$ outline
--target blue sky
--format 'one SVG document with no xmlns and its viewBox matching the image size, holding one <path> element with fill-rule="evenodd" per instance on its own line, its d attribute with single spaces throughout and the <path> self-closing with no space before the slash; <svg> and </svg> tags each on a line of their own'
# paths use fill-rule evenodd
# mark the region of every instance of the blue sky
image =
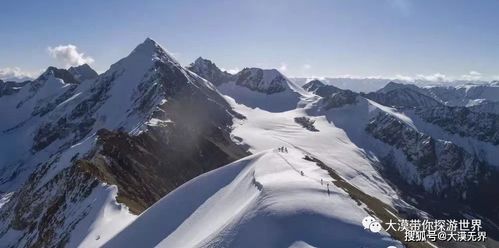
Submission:
<svg viewBox="0 0 499 248">
<path fill-rule="evenodd" d="M 0 1 L 0 73 L 12 71 L 35 74 L 50 65 L 62 67 L 83 62 L 92 62 L 91 66 L 101 72 L 128 53 L 147 37 L 151 37 L 170 51 L 185 66 L 199 56 L 209 58 L 222 68 L 233 70 L 253 66 L 267 68 L 280 68 L 287 76 L 335 76 L 434 77 L 488 79 L 499 77 L 499 1 L 493 0 L 468 1 L 464 0 L 279 0 L 147 1 L 110 0 L 64 1 L 7 1 Z"/>
</svg>

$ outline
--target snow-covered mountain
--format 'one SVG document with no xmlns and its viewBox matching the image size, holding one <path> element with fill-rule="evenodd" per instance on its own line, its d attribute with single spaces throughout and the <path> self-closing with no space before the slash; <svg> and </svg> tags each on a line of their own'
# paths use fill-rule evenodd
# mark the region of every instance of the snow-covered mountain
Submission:
<svg viewBox="0 0 499 248">
<path fill-rule="evenodd" d="M 408 90 L 412 94 L 421 94 L 411 86 L 403 87 L 401 91 L 396 85 L 389 85 L 390 89 L 370 94 L 358 94 L 355 101 L 346 98 L 332 106 L 324 101 L 318 101 L 309 112 L 315 115 L 325 115 L 329 121 L 346 132 L 352 142 L 375 156 L 382 166 L 380 170 L 386 177 L 405 189 L 405 194 L 411 194 L 415 186 L 419 186 L 418 194 L 425 191 L 438 199 L 443 198 L 459 199 L 466 204 L 474 205 L 475 210 L 486 207 L 490 188 L 497 188 L 495 179 L 498 175 L 499 158 L 497 154 L 498 144 L 496 140 L 498 116 L 486 113 L 476 113 L 461 107 L 450 107 L 429 100 L 432 104 L 422 104 L 423 97 L 408 97 Z M 392 106 L 401 106 L 401 108 L 388 108 L 364 97 L 389 101 Z M 493 216 L 497 213 L 497 209 L 489 208 L 485 211 Z M 337 92 L 322 99 L 335 98 Z M 389 98 L 384 91 L 394 94 Z M 438 204 L 446 205 L 443 199 Z"/>
<path fill-rule="evenodd" d="M 214 63 L 207 59 L 199 58 L 187 68 L 188 69 L 212 82 L 222 94 L 229 96 L 237 102 L 250 107 L 263 109 L 272 112 L 279 112 L 296 108 L 307 92 L 291 81 L 276 69 L 246 68 L 234 75 L 221 71 Z"/>
<path fill-rule="evenodd" d="M 76 80 L 82 81 L 94 79 L 99 75 L 87 64 L 83 64 L 83 65 L 72 67 L 69 68 L 68 71 L 70 73 L 74 76 Z"/>
<path fill-rule="evenodd" d="M 89 79 L 79 82 L 70 71 L 51 67 L 37 79 L 25 85 L 15 93 L 0 97 L 1 115 L 7 118 L 0 125 L 0 170 L 2 199 L 3 205 L 0 210 L 0 243 L 8 247 L 100 246 L 143 211 L 167 193 L 193 177 L 230 162 L 245 155 L 245 150 L 231 141 L 229 132 L 234 118 L 241 118 L 209 83 L 184 68 L 154 41 L 149 38 L 133 50 L 131 54 L 111 66 L 109 70 L 93 80 Z"/>
<path fill-rule="evenodd" d="M 438 99 L 442 102 L 448 105 L 457 106 L 472 106 L 478 104 L 483 101 L 490 101 L 495 102 L 499 101 L 499 82 L 493 80 L 493 82 L 481 84 L 469 84 L 461 85 L 453 87 L 425 87 L 434 97 Z"/>
<path fill-rule="evenodd" d="M 213 84 L 218 85 L 229 82 L 229 81 L 233 80 L 233 75 L 227 72 L 220 69 L 212 62 L 210 60 L 200 57 L 192 63 L 186 68 L 204 78 Z"/>
<path fill-rule="evenodd" d="M 405 84 L 393 82 L 389 82 L 386 86 L 379 90 L 364 95 L 368 98 L 388 106 L 404 107 L 435 106 L 442 105 L 460 107 L 466 107 L 475 112 L 479 112 L 499 114 L 499 84 L 496 82 L 477 84 L 471 84 L 456 86 L 443 86 L 419 87 L 413 84 Z"/>
<path fill-rule="evenodd" d="M 223 84 L 219 84 L 218 89 L 222 94 L 232 97 L 237 102 L 249 107 L 261 109 L 272 112 L 279 112 L 294 109 L 301 104 L 304 95 L 308 95 L 305 91 L 288 79 L 276 69 L 245 68 L 234 76 L 233 80 Z"/>
<path fill-rule="evenodd" d="M 140 236 L 147 236 L 148 244 L 161 247 L 184 246 L 244 247 L 253 244 L 265 246 L 323 246 L 327 244 L 339 244 L 343 247 L 356 247 L 369 244 L 373 239 L 363 239 L 365 233 L 335 227 L 338 216 L 333 218 L 329 228 L 339 231 L 343 240 L 334 235 L 327 239 L 315 236 L 322 224 L 299 226 L 310 221 L 310 217 L 304 217 L 299 213 L 308 212 L 327 218 L 320 210 L 329 208 L 315 201 L 315 196 L 300 189 L 300 179 L 312 179 L 309 186 L 320 187 L 318 197 L 324 197 L 324 182 L 333 181 L 330 185 L 332 191 L 347 192 L 349 197 L 335 199 L 334 204 L 343 205 L 354 199 L 365 205 L 363 209 L 383 220 L 387 215 L 379 209 L 388 209 L 397 216 L 447 217 L 465 218 L 487 216 L 485 223 L 490 233 L 497 233 L 497 208 L 489 206 L 492 195 L 497 195 L 497 158 L 492 152 L 498 148 L 496 144 L 480 138 L 470 129 L 463 130 L 464 136 L 451 132 L 455 127 L 444 128 L 439 121 L 432 122 L 417 110 L 431 109 L 432 105 L 427 105 L 417 101 L 406 101 L 402 92 L 400 98 L 407 104 L 399 109 L 384 106 L 357 93 L 341 89 L 316 81 L 304 87 L 313 94 L 290 90 L 300 95 L 300 103 L 296 108 L 275 110 L 272 105 L 279 104 L 277 93 L 266 94 L 265 102 L 267 109 L 248 104 L 263 99 L 255 87 L 247 88 L 234 82 L 219 84 L 219 90 L 226 93 L 227 99 L 234 109 L 246 117 L 235 122 L 232 133 L 234 139 L 247 145 L 255 155 L 193 180 L 165 197 L 108 243 L 109 247 L 122 246 L 133 246 Z M 344 221 L 360 226 L 360 218 L 344 215 Z M 469 127 L 475 126 L 475 117 L 461 119 Z M 186 206 L 179 215 L 171 216 L 179 204 Z M 241 101 L 241 96 L 233 93 L 237 90 L 245 92 L 246 101 Z M 156 231 L 145 234 L 146 226 L 153 226 Z M 376 204 L 364 199 L 368 196 L 377 200 Z M 290 152 L 282 152 L 275 147 L 286 147 Z M 437 102 L 436 106 L 445 107 L 445 112 L 452 109 Z M 351 211 L 363 211 L 355 206 L 350 205 Z M 357 242 L 349 240 L 353 232 Z M 493 247 L 493 238 L 485 246 Z M 336 182 L 348 182 L 349 187 Z M 165 222 L 161 220 L 170 218 L 173 222 Z M 298 197 L 304 201 L 292 201 Z M 217 206 L 223 206 L 223 210 L 218 210 Z M 403 240 L 390 232 L 396 239 Z M 334 215 L 335 210 L 327 210 Z M 234 87 L 226 92 L 228 86 Z M 190 200 L 186 195 L 194 196 Z M 371 238 L 380 240 L 380 236 Z M 288 203 L 281 207 L 282 202 Z"/>
<path fill-rule="evenodd" d="M 365 94 L 365 97 L 373 100 L 386 106 L 399 107 L 433 107 L 441 105 L 440 102 L 431 97 L 427 95 L 425 91 L 414 85 L 401 84 L 393 82 L 389 82 L 385 87 L 375 92 Z"/>
<path fill-rule="evenodd" d="M 460 87 L 464 85 L 485 85 L 491 83 L 486 81 L 455 80 L 437 81 L 415 78 L 417 79 L 412 79 L 381 77 L 350 77 L 324 77 L 318 78 L 320 80 L 327 84 L 335 86 L 342 89 L 348 89 L 357 92 L 362 92 L 366 93 L 381 90 L 387 83 L 392 82 L 399 84 L 409 85 L 410 84 L 419 87 Z M 311 78 L 295 77 L 290 79 L 299 85 L 303 85 L 317 78 Z"/>
<path fill-rule="evenodd" d="M 0 97 L 4 95 L 9 95 L 13 94 L 17 92 L 26 84 L 30 82 L 30 81 L 19 82 L 11 81 L 5 81 L 0 80 Z"/>
<path fill-rule="evenodd" d="M 0 124 L 0 243 L 7 247 L 329 247 L 407 247 L 459 246 L 457 243 L 406 243 L 402 232 L 371 232 L 362 226 L 362 219 L 368 215 L 375 217 L 384 228 L 389 220 L 416 218 L 480 218 L 488 234 L 488 241 L 471 245 L 494 247 L 499 233 L 499 185 L 496 179 L 499 175 L 499 140 L 498 115 L 475 110 L 468 104 L 453 106 L 434 94 L 438 90 L 394 82 L 375 92 L 359 93 L 316 80 L 309 82 L 302 88 L 275 69 L 246 68 L 234 75 L 223 72 L 211 61 L 199 58 L 187 68 L 183 67 L 155 41 L 147 39 L 100 76 L 87 65 L 66 70 L 50 67 L 37 79 L 23 83 L 0 83 L 0 116 L 5 117 Z M 469 92 L 467 98 L 494 101 L 488 94 Z"/>
<path fill-rule="evenodd" d="M 347 191 L 332 183 L 335 180 L 303 151 L 290 147 L 286 153 L 277 149 L 267 150 L 242 159 L 190 181 L 165 197 L 154 205 L 105 245 L 107 247 L 288 247 L 329 247 L 333 246 L 344 247 L 386 247 L 390 245 L 401 245 L 397 241 L 390 239 L 388 232 L 373 233 L 363 228 L 356 220 L 368 216 L 369 212 L 357 204 Z"/>
</svg>

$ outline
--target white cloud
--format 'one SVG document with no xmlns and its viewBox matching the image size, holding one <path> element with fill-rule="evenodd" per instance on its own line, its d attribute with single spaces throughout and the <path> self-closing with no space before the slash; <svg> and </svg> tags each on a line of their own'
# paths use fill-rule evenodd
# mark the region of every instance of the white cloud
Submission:
<svg viewBox="0 0 499 248">
<path fill-rule="evenodd" d="M 285 63 L 281 63 L 279 67 L 279 71 L 284 72 L 287 70 L 287 64 Z"/>
<path fill-rule="evenodd" d="M 76 66 L 81 65 L 86 63 L 90 64 L 94 62 L 94 59 L 90 57 L 85 55 L 83 52 L 79 52 L 77 46 L 70 44 L 66 45 L 61 45 L 54 47 L 48 47 L 48 51 L 51 56 L 56 59 L 60 63 L 67 67 L 72 66 Z"/>
<path fill-rule="evenodd" d="M 428 74 L 418 74 L 414 76 L 403 75 L 399 74 L 393 76 L 381 75 L 367 76 L 349 75 L 349 74 L 337 76 L 339 78 L 362 79 L 387 79 L 407 81 L 411 82 L 418 81 L 427 81 L 437 83 L 443 83 L 455 81 L 470 81 L 491 80 L 495 80 L 493 79 L 499 80 L 499 76 L 494 76 L 486 77 L 481 73 L 473 70 L 465 74 L 458 76 L 451 76 L 444 74 L 440 73 Z"/>
<path fill-rule="evenodd" d="M 8 67 L 6 68 L 0 68 L 0 79 L 7 81 L 23 81 L 31 79 L 35 76 L 35 73 L 33 73 L 21 70 L 19 67 Z"/>
<path fill-rule="evenodd" d="M 467 74 L 461 75 L 461 78 L 464 80 L 468 80 L 472 81 L 479 80 L 482 78 L 482 74 L 476 71 L 472 71 L 474 70 L 471 71 Z"/>
<path fill-rule="evenodd" d="M 308 70 L 311 69 L 312 66 L 309 64 L 305 64 L 302 66 L 304 70 Z"/>
<path fill-rule="evenodd" d="M 422 80 L 434 82 L 444 82 L 452 80 L 446 75 L 441 73 L 435 73 L 433 74 L 427 75 L 419 74 L 414 78 L 417 80 Z"/>
<path fill-rule="evenodd" d="M 236 67 L 237 68 L 230 69 L 220 68 L 221 71 L 225 71 L 231 74 L 236 74 L 240 71 L 241 71 L 240 69 Z"/>
</svg>

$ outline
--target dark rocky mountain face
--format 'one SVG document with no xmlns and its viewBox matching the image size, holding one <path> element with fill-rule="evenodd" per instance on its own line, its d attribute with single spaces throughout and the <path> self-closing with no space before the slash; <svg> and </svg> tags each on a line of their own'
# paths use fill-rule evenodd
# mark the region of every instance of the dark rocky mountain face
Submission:
<svg viewBox="0 0 499 248">
<path fill-rule="evenodd" d="M 465 107 L 474 112 L 499 114 L 499 88 L 497 84 L 493 82 L 486 84 L 455 86 L 443 86 L 421 87 L 414 85 L 389 82 L 385 87 L 375 92 L 363 94 L 365 97 L 387 106 L 413 108 L 427 106 L 427 107 L 443 105 L 453 107 Z"/>
<path fill-rule="evenodd" d="M 91 80 L 97 78 L 98 74 L 87 64 L 85 64 L 78 66 L 74 67 L 70 67 L 68 70 L 68 72 L 72 74 L 75 78 L 76 79 L 80 81 Z"/>
<path fill-rule="evenodd" d="M 67 70 L 63 69 L 59 69 L 55 67 L 50 67 L 37 79 L 40 81 L 47 80 L 49 76 L 53 76 L 62 80 L 66 83 L 71 84 L 76 84 L 80 82 L 81 81 L 77 80 L 73 74 Z"/>
<path fill-rule="evenodd" d="M 190 64 L 187 68 L 201 77 L 209 81 L 219 88 L 223 83 L 233 82 L 239 86 L 247 88 L 251 90 L 269 95 L 282 92 L 288 90 L 290 82 L 285 76 L 278 71 L 274 69 L 246 68 L 234 75 L 220 69 L 210 60 L 200 57 L 194 61 L 196 62 Z"/>
<path fill-rule="evenodd" d="M 89 224 L 89 214 L 99 208 L 92 201 L 103 189 L 102 182 L 117 185 L 117 200 L 125 205 L 134 213 L 138 214 L 169 192 L 194 177 L 228 163 L 246 155 L 246 148 L 236 144 L 229 138 L 233 118 L 245 118 L 232 109 L 222 96 L 206 81 L 183 68 L 152 40 L 148 39 L 127 57 L 114 64 L 109 71 L 82 84 L 67 70 L 50 68 L 33 83 L 25 85 L 27 100 L 20 99 L 22 107 L 33 104 L 34 113 L 26 120 L 20 117 L 21 123 L 3 135 L 13 135 L 27 127 L 33 134 L 27 158 L 11 164 L 16 168 L 6 181 L 2 180 L 0 186 L 7 182 L 11 185 L 19 185 L 10 199 L 0 210 L 0 242 L 8 246 L 47 247 L 64 247 L 78 226 Z M 0 171 L 2 178 L 11 170 L 6 164 Z"/>
<path fill-rule="evenodd" d="M 216 86 L 233 80 L 234 76 L 228 72 L 220 70 L 214 63 L 207 59 L 200 57 L 194 61 L 196 62 L 190 64 L 187 68 L 201 77 L 209 81 Z"/>
<path fill-rule="evenodd" d="M 326 85 L 326 84 L 319 80 L 315 79 L 307 83 L 302 86 L 305 90 L 311 92 L 315 92 L 318 88 L 325 87 Z"/>
<path fill-rule="evenodd" d="M 403 198 L 412 203 L 417 207 L 429 213 L 435 217 L 446 218 L 450 216 L 457 218 L 464 218 L 468 215 L 475 216 L 486 216 L 485 225 L 492 237 L 497 238 L 499 234 L 495 226 L 499 221 L 499 200 L 496 196 L 499 192 L 499 183 L 496 179 L 499 175 L 499 169 L 483 160 L 480 154 L 473 154 L 452 142 L 436 139 L 405 124 L 393 116 L 381 113 L 370 121 L 365 130 L 369 135 L 391 147 L 391 152 L 385 155 L 378 154 L 381 162 L 380 171 L 400 191 Z"/>
<path fill-rule="evenodd" d="M 323 97 L 327 97 L 335 93 L 350 91 L 348 90 L 343 90 L 338 88 L 334 86 L 325 84 L 319 80 L 313 80 L 308 83 L 304 85 L 303 86 L 304 89 L 309 92 L 312 92 L 319 96 Z"/>
<path fill-rule="evenodd" d="M 438 106 L 440 107 L 428 108 L 421 108 L 416 110 L 416 113 L 427 122 L 440 126 L 449 133 L 457 134 L 463 137 L 472 137 L 482 141 L 490 143 L 494 145 L 499 145 L 499 115 L 481 112 L 474 112 L 465 107 L 458 107 Z"/>
<path fill-rule="evenodd" d="M 16 93 L 25 85 L 31 82 L 29 81 L 19 82 L 9 81 L 3 82 L 5 81 L 0 80 L 0 97 L 4 96 L 5 95 L 11 95 Z"/>
<path fill-rule="evenodd" d="M 241 71 L 235 75 L 236 79 L 236 84 L 247 88 L 251 90 L 263 93 L 270 95 L 276 93 L 282 92 L 288 89 L 288 81 L 281 73 L 274 69 L 270 70 L 265 70 L 258 68 L 246 68 Z"/>
<path fill-rule="evenodd" d="M 353 104 L 357 102 L 357 98 L 359 94 L 353 91 L 340 89 L 334 86 L 325 84 L 319 80 L 313 80 L 303 86 L 305 90 L 313 93 L 321 97 L 321 98 L 318 104 L 321 109 L 328 110 L 332 108 L 337 108 L 346 105 Z"/>
<path fill-rule="evenodd" d="M 363 96 L 386 106 L 395 107 L 409 108 L 422 107 L 433 107 L 442 105 L 441 103 L 434 99 L 424 94 L 417 90 L 412 87 L 402 87 L 398 88 L 395 88 L 391 90 L 372 92 L 367 94 L 363 94 Z"/>
<path fill-rule="evenodd" d="M 101 150 L 92 156 L 79 162 L 87 171 L 104 181 L 118 186 L 118 201 L 125 203 L 133 212 L 138 214 L 171 191 L 194 177 L 240 158 L 247 154 L 243 147 L 234 144 L 230 137 L 233 116 L 242 117 L 235 113 L 220 95 L 205 86 L 201 79 L 184 74 L 176 68 L 160 63 L 159 68 L 166 96 L 166 102 L 158 107 L 153 113 L 152 118 L 153 122 L 148 127 L 147 131 L 135 136 L 119 131 L 100 130 L 98 134 Z"/>
</svg>

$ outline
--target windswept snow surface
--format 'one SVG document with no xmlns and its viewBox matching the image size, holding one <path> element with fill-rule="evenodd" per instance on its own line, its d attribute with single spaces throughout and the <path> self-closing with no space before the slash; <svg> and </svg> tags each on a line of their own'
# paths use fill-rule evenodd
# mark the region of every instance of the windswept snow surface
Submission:
<svg viewBox="0 0 499 248">
<path fill-rule="evenodd" d="M 362 228 L 361 221 L 368 214 L 342 190 L 329 183 L 330 195 L 326 185 L 321 185 L 320 179 L 329 182 L 333 179 L 314 163 L 304 159 L 304 152 L 288 146 L 288 153 L 280 152 L 276 149 L 267 150 L 240 160 L 194 179 L 169 194 L 145 212 L 134 222 L 103 246 L 106 247 L 284 247 L 386 247 L 390 245 L 400 245 L 397 241 L 393 241 L 385 232 L 373 233 Z"/>
<path fill-rule="evenodd" d="M 117 191 L 118 191 L 116 186 L 99 185 L 86 200 L 92 206 L 87 217 L 75 227 L 74 233 L 66 247 L 100 247 L 111 238 L 137 218 L 137 216 L 130 214 L 127 207 L 122 204 L 117 203 L 116 199 Z"/>
</svg>

